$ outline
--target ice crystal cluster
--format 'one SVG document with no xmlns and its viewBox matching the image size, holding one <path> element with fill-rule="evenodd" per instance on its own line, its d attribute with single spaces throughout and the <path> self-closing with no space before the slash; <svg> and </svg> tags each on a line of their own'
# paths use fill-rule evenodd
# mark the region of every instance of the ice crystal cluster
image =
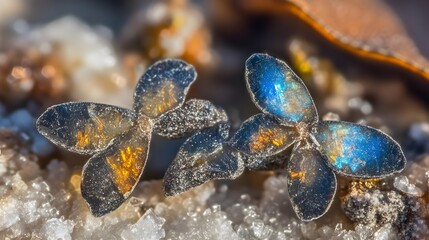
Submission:
<svg viewBox="0 0 429 240">
<path fill-rule="evenodd" d="M 79 191 L 81 169 L 69 169 L 66 164 L 53 160 L 44 171 L 40 169 L 35 156 L 30 154 L 26 147 L 22 145 L 14 133 L 2 130 L 0 136 L 0 239 L 139 239 L 143 236 L 147 239 L 294 239 L 302 238 L 339 239 L 394 239 L 398 230 L 388 220 L 382 224 L 359 224 L 347 227 L 340 223 L 345 220 L 337 213 L 327 226 L 319 222 L 303 223 L 294 217 L 287 195 L 287 181 L 285 177 L 271 176 L 264 181 L 261 197 L 255 197 L 243 188 L 235 188 L 220 184 L 216 187 L 212 181 L 176 197 L 168 198 L 163 197 L 161 181 L 144 182 L 137 187 L 133 194 L 117 211 L 100 218 L 93 217 L 86 205 Z M 375 201 L 380 197 L 376 194 L 373 198 L 369 195 L 364 197 Z M 408 204 L 403 202 L 403 207 Z"/>
</svg>

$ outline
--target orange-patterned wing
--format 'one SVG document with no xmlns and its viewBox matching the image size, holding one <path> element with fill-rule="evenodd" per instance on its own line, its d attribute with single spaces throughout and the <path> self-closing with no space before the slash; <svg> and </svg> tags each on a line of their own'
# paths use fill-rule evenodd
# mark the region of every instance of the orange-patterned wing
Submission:
<svg viewBox="0 0 429 240">
<path fill-rule="evenodd" d="M 37 128 L 40 133 L 54 143 L 71 151 L 82 154 L 93 154 L 107 147 L 114 138 L 125 132 L 132 127 L 134 123 L 135 115 L 133 111 L 126 109 L 110 105 L 84 102 L 72 102 L 53 106 L 47 109 L 37 120 Z"/>
<path fill-rule="evenodd" d="M 150 120 L 146 119 L 139 119 L 139 124 L 130 129 L 130 130 L 116 139 L 113 144 L 103 151 L 95 155 L 88 161 L 83 170 L 81 187 L 82 195 L 88 204 L 94 216 L 102 216 L 118 208 L 126 199 L 130 194 L 138 182 L 144 169 L 148 154 L 148 149 L 150 142 L 152 128 Z"/>
<path fill-rule="evenodd" d="M 179 107 L 184 103 L 187 92 L 191 84 L 195 81 L 197 74 L 193 66 L 181 60 L 173 59 L 165 59 L 167 60 L 158 61 L 148 68 L 137 84 L 134 96 L 134 109 L 136 113 L 141 114 L 153 119 L 157 118 L 163 114 Z"/>
</svg>

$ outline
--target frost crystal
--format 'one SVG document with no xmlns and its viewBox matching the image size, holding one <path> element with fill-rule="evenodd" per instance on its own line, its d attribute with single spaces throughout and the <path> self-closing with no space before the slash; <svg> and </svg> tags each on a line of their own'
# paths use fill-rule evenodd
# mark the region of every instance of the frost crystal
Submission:
<svg viewBox="0 0 429 240">
<path fill-rule="evenodd" d="M 413 184 L 411 184 L 406 176 L 399 176 L 394 178 L 394 187 L 400 191 L 407 194 L 411 196 L 417 197 L 421 197 L 425 194 L 424 193 L 421 189 L 417 187 Z"/>
<path fill-rule="evenodd" d="M 122 231 L 121 235 L 122 239 L 127 240 L 134 240 L 132 239 L 138 240 L 144 238 L 148 240 L 157 240 L 161 239 L 165 237 L 165 232 L 163 228 L 162 228 L 166 220 L 158 216 L 154 213 L 152 209 L 150 209 L 134 224 L 128 226 L 128 229 Z"/>
<path fill-rule="evenodd" d="M 14 137 L 5 138 L 0 133 L 0 167 L 6 170 L 0 176 L 0 239 L 143 239 L 168 239 L 181 240 L 194 239 L 209 240 L 312 239 L 375 239 L 375 236 L 392 236 L 397 234 L 397 228 L 390 224 L 379 226 L 366 226 L 361 224 L 348 226 L 347 230 L 337 223 L 345 221 L 340 214 L 330 215 L 327 224 L 311 222 L 303 223 L 294 217 L 290 203 L 286 201 L 288 197 L 287 180 L 286 176 L 272 176 L 263 180 L 262 189 L 253 191 L 245 188 L 235 188 L 224 185 L 217 187 L 211 181 L 175 197 L 164 198 L 161 190 L 161 181 L 144 182 L 136 187 L 132 198 L 128 199 L 115 211 L 101 218 L 93 217 L 82 198 L 79 188 L 81 179 L 79 171 L 69 169 L 66 164 L 54 160 L 42 171 L 34 161 L 34 157 L 19 149 Z M 422 222 L 409 230 L 409 234 L 418 239 L 424 238 L 429 232 L 422 219 L 416 219 Z M 398 218 L 400 226 L 406 228 L 411 223 L 406 219 Z M 254 197 L 251 193 L 259 192 L 261 197 Z M 411 204 L 408 209 L 420 210 Z M 415 216 L 415 212 L 406 215 Z M 340 207 L 335 205 L 336 210 Z"/>
</svg>

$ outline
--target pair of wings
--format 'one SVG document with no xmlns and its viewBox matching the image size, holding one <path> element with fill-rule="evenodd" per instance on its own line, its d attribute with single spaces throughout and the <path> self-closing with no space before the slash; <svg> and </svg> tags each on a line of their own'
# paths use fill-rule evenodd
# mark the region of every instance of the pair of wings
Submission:
<svg viewBox="0 0 429 240">
<path fill-rule="evenodd" d="M 227 137 L 228 131 L 226 126 L 227 116 L 223 109 L 217 107 L 208 101 L 191 99 L 185 103 L 185 97 L 190 86 L 196 78 L 195 69 L 190 65 L 180 60 L 164 60 L 156 63 L 149 68 L 139 81 L 135 89 L 133 110 L 118 107 L 104 104 L 80 102 L 73 102 L 56 105 L 51 107 L 38 118 L 37 127 L 40 133 L 56 144 L 69 150 L 80 154 L 93 155 L 84 166 L 82 176 L 81 191 L 94 216 L 102 216 L 118 208 L 130 194 L 141 177 L 147 159 L 152 132 L 168 138 L 186 137 L 197 131 L 199 132 L 186 141 L 173 164 L 173 168 L 181 164 L 184 158 L 192 158 L 195 154 L 201 157 L 205 154 L 220 152 L 218 157 L 211 164 L 212 172 L 222 168 L 222 160 L 228 160 L 228 154 L 224 156 L 221 152 L 222 144 L 208 139 L 222 138 Z M 211 149 L 203 149 L 204 153 L 193 145 L 205 140 Z M 175 192 L 181 187 L 170 183 L 171 192 Z M 178 175 L 172 170 L 170 181 L 174 182 Z M 211 177 L 222 176 L 213 173 Z M 237 158 L 237 154 L 231 156 Z"/>
<path fill-rule="evenodd" d="M 404 168 L 406 160 L 399 145 L 392 138 L 380 131 L 369 127 L 347 122 L 335 121 L 318 121 L 318 114 L 310 94 L 302 81 L 284 62 L 265 54 L 254 54 L 246 61 L 246 76 L 247 86 L 253 101 L 263 113 L 256 115 L 245 121 L 230 140 L 230 145 L 249 156 L 246 167 L 256 170 L 270 168 L 286 167 L 288 179 L 288 190 L 293 208 L 300 219 L 309 221 L 320 217 L 328 210 L 336 191 L 336 178 L 334 172 L 347 176 L 359 178 L 374 178 L 387 176 L 400 171 Z M 301 144 L 303 135 L 306 135 L 304 140 L 315 144 Z M 290 158 L 287 164 L 284 158 Z"/>
</svg>

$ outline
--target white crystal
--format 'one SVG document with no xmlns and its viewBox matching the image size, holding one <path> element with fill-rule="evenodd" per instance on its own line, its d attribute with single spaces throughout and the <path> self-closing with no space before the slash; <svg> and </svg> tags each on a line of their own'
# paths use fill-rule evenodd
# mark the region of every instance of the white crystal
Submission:
<svg viewBox="0 0 429 240">
<path fill-rule="evenodd" d="M 166 220 L 160 217 L 159 217 L 150 209 L 134 224 L 127 227 L 127 229 L 122 231 L 121 235 L 122 239 L 127 240 L 137 239 L 142 239 L 143 235 L 147 240 L 157 240 L 161 239 L 165 237 L 165 232 L 162 228 Z"/>
<path fill-rule="evenodd" d="M 411 184 L 406 176 L 397 176 L 399 177 L 395 177 L 394 183 L 394 187 L 399 190 L 409 195 L 417 197 L 421 197 L 425 194 L 424 193 L 421 189 L 417 187 L 413 184 Z"/>
<path fill-rule="evenodd" d="M 325 115 L 323 115 L 322 119 L 325 121 L 340 121 L 340 117 L 337 113 L 330 112 L 326 113 Z"/>
<path fill-rule="evenodd" d="M 73 230 L 73 222 L 69 220 L 64 221 L 60 219 L 56 218 L 54 218 L 47 220 L 42 226 L 41 230 L 40 235 L 43 239 L 54 240 L 60 239 L 63 240 L 71 240 L 72 238 L 71 234 Z"/>
<path fill-rule="evenodd" d="M 18 238 L 33 239 L 185 239 L 217 240 L 300 239 L 363 239 L 390 238 L 397 232 L 391 227 L 347 226 L 347 230 L 337 223 L 343 222 L 341 214 L 326 216 L 328 220 L 324 225 L 316 222 L 304 223 L 298 221 L 290 206 L 287 190 L 287 179 L 283 176 L 269 176 L 264 182 L 262 189 L 251 189 L 221 186 L 217 187 L 211 182 L 175 197 L 164 199 L 162 192 L 162 183 L 158 181 L 148 181 L 138 185 L 133 193 L 133 197 L 128 200 L 117 210 L 101 218 L 96 218 L 91 215 L 80 193 L 80 170 L 72 171 L 61 161 L 52 161 L 45 170 L 40 170 L 37 164 L 31 165 L 33 157 L 14 149 L 3 148 L 0 141 L 0 165 L 5 171 L 0 177 L 0 235 L 0 239 L 14 239 Z M 32 165 L 33 172 L 22 170 Z M 419 228 L 426 230 L 421 234 L 427 234 L 427 228 Z M 331 207 L 339 209 L 338 205 Z M 261 197 L 255 197 L 259 193 Z"/>
</svg>

